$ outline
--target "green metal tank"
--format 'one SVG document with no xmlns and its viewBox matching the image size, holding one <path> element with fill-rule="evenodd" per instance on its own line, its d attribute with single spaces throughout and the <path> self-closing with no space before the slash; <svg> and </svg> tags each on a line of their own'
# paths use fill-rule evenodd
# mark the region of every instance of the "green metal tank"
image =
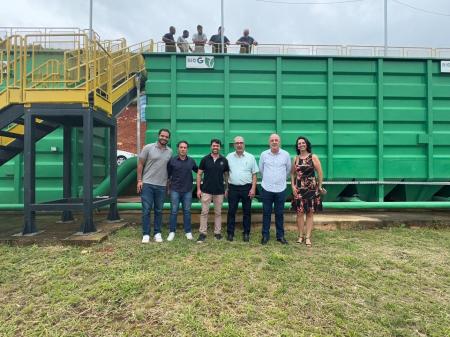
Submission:
<svg viewBox="0 0 450 337">
<path fill-rule="evenodd" d="M 237 134 L 245 137 L 247 150 L 259 158 L 259 154 L 268 147 L 268 136 L 274 132 L 280 134 L 283 148 L 295 156 L 294 142 L 299 135 L 307 136 L 313 144 L 313 151 L 321 159 L 325 180 L 344 183 L 327 185 L 327 200 L 400 201 L 428 201 L 437 196 L 449 198 L 449 188 L 442 185 L 418 185 L 378 183 L 390 181 L 417 182 L 450 181 L 450 74 L 442 73 L 439 59 L 382 58 L 257 55 L 226 55 L 221 54 L 197 56 L 168 53 L 147 53 L 145 57 L 148 79 L 146 83 L 147 104 L 146 109 L 147 131 L 146 142 L 155 142 L 157 130 L 164 127 L 172 131 L 172 145 L 185 138 L 190 144 L 189 153 L 197 160 L 209 152 L 209 140 L 217 137 L 224 141 L 224 154 L 232 151 L 232 140 Z M 365 183 L 352 185 L 351 181 Z M 195 60 L 196 68 L 190 68 Z"/>
<path fill-rule="evenodd" d="M 39 141 L 36 146 L 36 198 L 37 202 L 61 199 L 62 195 L 63 154 L 63 129 L 59 128 Z M 23 154 L 19 154 L 0 168 L 0 204 L 19 204 L 23 203 Z M 94 166 L 93 170 L 94 174 L 94 184 L 97 185 L 108 175 L 108 153 L 109 149 L 108 142 L 109 136 L 104 128 L 98 128 L 94 130 Z M 83 164 L 82 141 L 82 130 L 74 130 L 72 137 L 72 153 L 74 153 L 74 157 L 72 165 L 72 195 L 77 196 L 81 195 L 83 182 L 82 171 Z"/>
</svg>

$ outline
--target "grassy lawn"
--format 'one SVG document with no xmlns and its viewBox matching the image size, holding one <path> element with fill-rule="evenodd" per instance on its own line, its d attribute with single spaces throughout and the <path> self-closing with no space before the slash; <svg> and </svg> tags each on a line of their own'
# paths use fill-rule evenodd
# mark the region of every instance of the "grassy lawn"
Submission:
<svg viewBox="0 0 450 337">
<path fill-rule="evenodd" d="M 119 232 L 102 245 L 90 247 L 11 247 L 0 244 L 0 336 L 420 336 L 450 336 L 450 230 L 393 228 L 384 230 L 315 232 L 312 249 L 294 244 L 295 232 L 288 232 L 289 246 L 283 246 L 272 239 L 266 247 L 259 244 L 260 234 L 254 234 L 249 245 L 243 243 L 239 234 L 236 242 L 214 241 L 211 234 L 204 245 L 188 242 L 179 232 L 173 243 L 141 245 L 140 228 L 130 227 Z"/>
</svg>

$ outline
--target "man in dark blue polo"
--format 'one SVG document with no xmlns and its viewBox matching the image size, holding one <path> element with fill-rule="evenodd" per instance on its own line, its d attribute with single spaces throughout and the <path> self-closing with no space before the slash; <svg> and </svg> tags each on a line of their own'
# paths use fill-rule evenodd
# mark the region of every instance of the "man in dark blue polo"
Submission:
<svg viewBox="0 0 450 337">
<path fill-rule="evenodd" d="M 192 240 L 193 239 L 191 227 L 191 217 L 192 191 L 193 181 L 192 172 L 197 172 L 198 168 L 194 160 L 187 155 L 188 147 L 188 142 L 183 140 L 177 143 L 178 155 L 171 158 L 167 165 L 168 179 L 171 201 L 171 209 L 169 225 L 169 235 L 166 241 L 172 241 L 175 236 L 177 221 L 177 216 L 180 200 L 183 208 L 183 220 L 185 235 L 188 240 Z"/>
<path fill-rule="evenodd" d="M 175 42 L 174 35 L 176 32 L 176 30 L 174 26 L 170 26 L 169 29 L 169 33 L 166 33 L 162 38 L 162 39 L 165 44 L 165 51 L 168 52 L 176 52 L 176 46 Z"/>
</svg>

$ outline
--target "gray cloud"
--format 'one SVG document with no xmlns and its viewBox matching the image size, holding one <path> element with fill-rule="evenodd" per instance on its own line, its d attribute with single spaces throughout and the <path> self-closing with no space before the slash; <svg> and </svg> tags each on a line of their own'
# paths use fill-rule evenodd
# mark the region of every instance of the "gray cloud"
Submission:
<svg viewBox="0 0 450 337">
<path fill-rule="evenodd" d="M 294 5 L 265 3 L 252 0 L 225 0 L 225 20 L 226 34 L 232 42 L 241 36 L 242 30 L 247 27 L 251 29 L 251 34 L 261 43 L 338 44 L 383 45 L 383 0 L 369 0 L 353 3 L 329 5 Z M 94 29 L 105 39 L 124 37 L 130 42 L 137 42 L 152 38 L 159 41 L 170 25 L 176 26 L 178 35 L 184 28 L 193 33 L 197 24 L 202 24 L 208 36 L 215 34 L 220 23 L 220 0 L 174 1 L 152 0 L 135 0 L 131 1 L 115 0 L 94 0 Z M 6 4 L 8 14 L 2 18 L 2 26 L 73 26 L 88 29 L 89 0 L 75 0 L 71 1 L 55 0 L 15 0 Z M 407 46 L 447 47 L 449 40 L 447 36 L 450 26 L 450 17 L 436 16 L 416 11 L 389 0 L 389 35 L 390 45 Z M 439 12 L 450 14 L 450 0 L 430 0 L 426 2 L 418 0 L 402 0 L 412 5 Z"/>
</svg>

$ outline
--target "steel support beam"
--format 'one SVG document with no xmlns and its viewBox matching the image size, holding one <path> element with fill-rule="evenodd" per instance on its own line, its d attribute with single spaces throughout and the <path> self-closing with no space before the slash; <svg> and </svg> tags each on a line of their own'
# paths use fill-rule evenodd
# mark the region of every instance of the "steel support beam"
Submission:
<svg viewBox="0 0 450 337">
<path fill-rule="evenodd" d="M 31 112 L 29 108 L 24 119 L 24 192 L 24 223 L 23 234 L 29 234 L 36 233 L 37 229 L 35 223 L 35 212 L 30 206 L 35 203 L 35 190 L 36 156 L 35 133 L 35 117 Z"/>
<path fill-rule="evenodd" d="M 72 126 L 65 125 L 63 129 L 63 199 L 70 199 L 72 195 L 71 194 L 72 185 L 71 187 L 72 178 L 72 146 L 71 142 Z M 63 210 L 61 217 L 61 222 L 72 222 L 74 219 L 73 214 L 71 210 Z"/>
</svg>

